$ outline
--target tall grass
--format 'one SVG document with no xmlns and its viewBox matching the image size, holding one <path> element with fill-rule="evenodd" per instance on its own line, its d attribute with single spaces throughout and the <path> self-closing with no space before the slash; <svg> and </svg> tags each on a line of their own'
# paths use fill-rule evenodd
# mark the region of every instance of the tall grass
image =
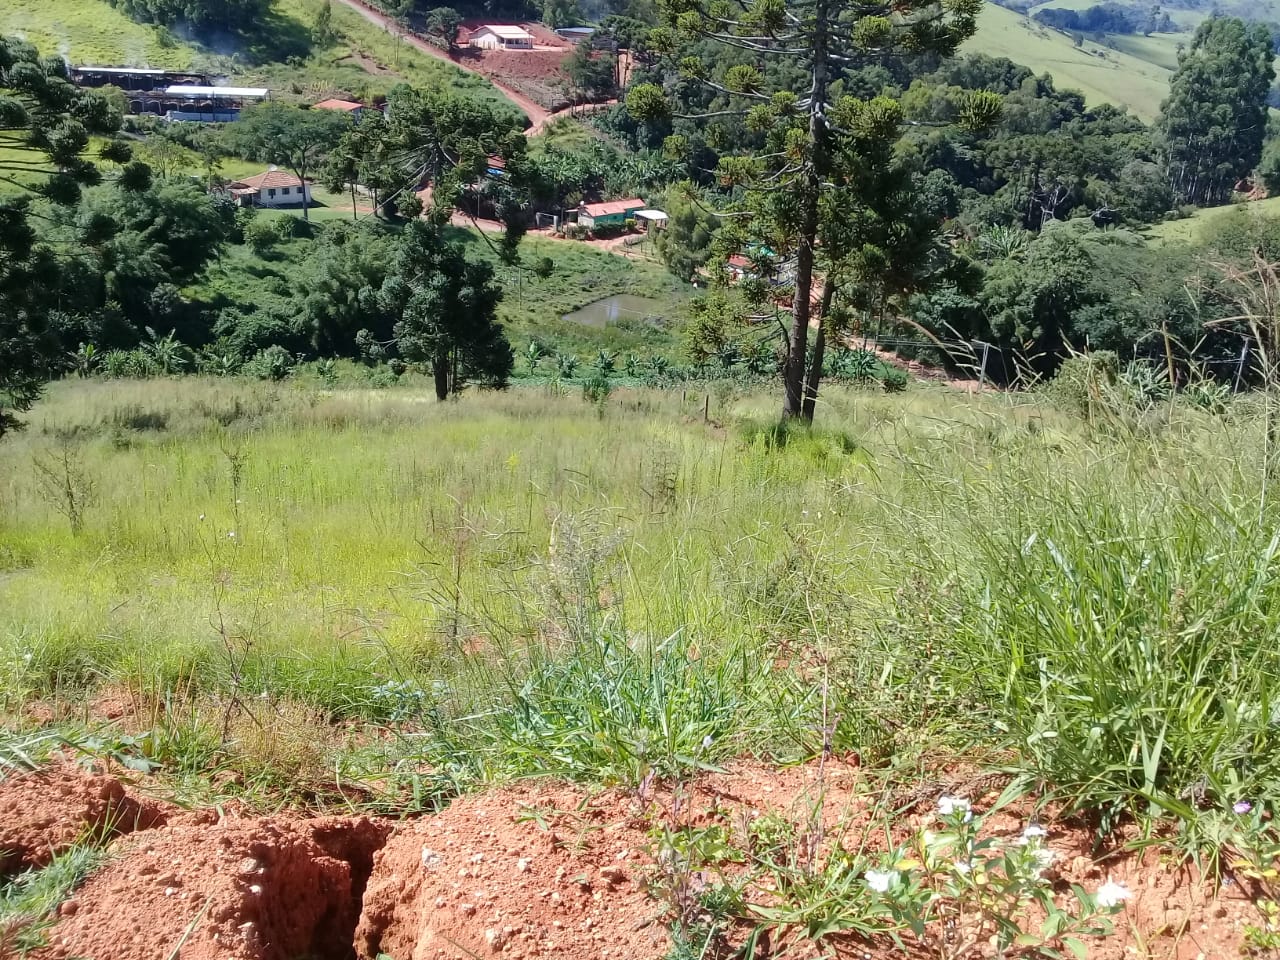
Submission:
<svg viewBox="0 0 1280 960">
<path fill-rule="evenodd" d="M 749 753 L 798 757 L 828 748 L 857 750 L 868 762 L 908 764 L 945 755 L 999 765 L 1112 826 L 1119 816 L 1173 813 L 1187 819 L 1237 800 L 1274 797 L 1277 510 L 1261 496 L 1260 420 L 1241 402 L 1222 420 L 1183 410 L 1127 430 L 1097 428 L 1024 398 L 962 395 L 924 386 L 897 397 L 831 390 L 819 430 L 769 430 L 776 397 L 719 395 L 705 423 L 702 396 L 622 390 L 601 406 L 549 390 L 525 389 L 437 404 L 416 386 L 366 391 L 194 379 L 58 384 L 26 433 L 0 450 L 0 652 L 7 700 L 83 698 L 104 685 L 122 684 L 145 695 L 298 703 L 300 713 L 393 725 L 400 759 L 458 783 L 549 773 L 631 784 Z M 78 534 L 39 492 L 31 458 L 68 444 L 95 487 Z"/>
</svg>

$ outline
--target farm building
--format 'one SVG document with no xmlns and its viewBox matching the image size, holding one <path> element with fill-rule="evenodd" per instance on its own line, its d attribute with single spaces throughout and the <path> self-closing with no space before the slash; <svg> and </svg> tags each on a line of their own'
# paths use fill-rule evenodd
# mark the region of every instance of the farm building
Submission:
<svg viewBox="0 0 1280 960">
<path fill-rule="evenodd" d="M 232 182 L 227 189 L 239 205 L 270 208 L 309 205 L 311 201 L 311 187 L 309 181 L 304 181 L 292 174 L 278 169 L 271 169 L 259 175 Z"/>
<path fill-rule="evenodd" d="M 634 198 L 593 204 L 584 204 L 579 207 L 577 222 L 590 229 L 606 226 L 623 226 L 626 220 L 635 217 L 636 213 L 645 209 L 646 205 L 642 199 Z"/>
<path fill-rule="evenodd" d="M 584 39 L 590 39 L 597 30 L 593 27 L 562 27 L 555 30 L 556 34 L 563 39 L 577 43 Z"/>
<path fill-rule="evenodd" d="M 129 92 L 149 92 L 155 90 L 163 90 L 172 85 L 185 84 L 208 84 L 209 78 L 205 74 L 149 68 L 84 65 L 70 66 L 70 78 L 75 85 L 91 88 L 114 86 Z"/>
<path fill-rule="evenodd" d="M 534 39 L 532 34 L 520 27 L 507 25 L 485 25 L 479 27 L 469 35 L 469 45 L 481 49 L 528 50 L 534 47 Z"/>
<path fill-rule="evenodd" d="M 323 109 L 346 113 L 354 119 L 359 120 L 365 109 L 362 103 L 336 98 L 328 98 L 313 105 L 313 109 Z"/>
<path fill-rule="evenodd" d="M 230 122 L 236 120 L 244 106 L 256 103 L 269 98 L 268 88 L 249 88 L 222 86 L 170 85 L 160 94 L 150 95 L 159 99 L 148 102 L 143 112 L 162 114 L 166 119 L 174 121 L 218 122 Z"/>
</svg>

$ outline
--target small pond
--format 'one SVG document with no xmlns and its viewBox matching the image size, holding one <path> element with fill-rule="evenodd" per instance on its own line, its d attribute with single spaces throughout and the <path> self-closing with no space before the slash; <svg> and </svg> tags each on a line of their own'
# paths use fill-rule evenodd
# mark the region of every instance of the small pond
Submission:
<svg viewBox="0 0 1280 960">
<path fill-rule="evenodd" d="M 562 316 L 564 320 L 594 327 L 604 327 L 609 324 L 628 319 L 635 320 L 660 319 L 670 312 L 670 305 L 651 298 L 629 294 L 619 294 L 590 303 L 579 309 Z"/>
</svg>

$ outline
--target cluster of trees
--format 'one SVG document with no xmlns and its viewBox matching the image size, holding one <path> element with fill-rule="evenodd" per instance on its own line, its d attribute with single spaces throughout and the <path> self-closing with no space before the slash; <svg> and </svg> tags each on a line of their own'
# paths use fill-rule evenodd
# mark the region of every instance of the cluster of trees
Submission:
<svg viewBox="0 0 1280 960">
<path fill-rule="evenodd" d="M 508 117 L 445 94 L 398 89 L 378 149 L 410 190 L 425 182 L 436 188 L 434 217 L 409 223 L 394 237 L 361 226 L 338 231 L 318 246 L 314 276 L 299 307 L 295 296 L 288 311 L 245 316 L 223 306 L 193 302 L 186 292 L 228 244 L 256 237 L 255 214 L 186 175 L 167 176 L 134 155 L 132 144 L 116 137 L 122 119 L 106 97 L 70 84 L 62 58 L 40 58 L 33 46 L 0 38 L 0 137 L 6 148 L 0 165 L 0 434 L 15 427 L 49 378 L 74 367 L 86 369 L 95 357 L 120 356 L 142 345 L 144 355 L 165 358 L 163 370 L 177 370 L 197 352 L 232 367 L 264 351 L 393 360 L 430 369 L 442 398 L 473 381 L 501 385 L 512 369 L 512 354 L 494 313 L 502 294 L 489 264 L 471 260 L 441 232 L 453 203 L 493 154 L 501 153 L 518 172 L 523 142 Z M 332 171 L 359 128 L 332 114 L 268 103 L 221 133 L 222 145 L 235 144 L 248 155 L 290 166 L 303 176 L 322 163 Z M 165 158 L 170 141 L 158 140 L 137 154 Z M 90 158 L 90 136 L 107 138 Z"/>
<path fill-rule="evenodd" d="M 718 18 L 695 3 L 671 1 L 665 26 L 649 32 L 626 103 L 601 125 L 637 149 L 657 149 L 682 159 L 691 183 L 665 200 L 673 216 L 659 251 L 675 273 L 686 277 L 704 266 L 721 279 L 748 274 L 741 287 L 752 310 L 771 321 L 783 298 L 790 302 L 789 329 L 781 346 L 786 416 L 811 417 L 821 376 L 824 341 L 843 342 L 851 323 L 866 325 L 872 317 L 905 316 L 940 339 L 983 339 L 1029 358 L 1043 372 L 1050 372 L 1069 348 L 1100 343 L 1126 350 L 1163 325 L 1196 342 L 1201 322 L 1185 294 L 1191 263 L 1167 254 L 1156 255 L 1122 226 L 1156 222 L 1185 204 L 1220 203 L 1258 166 L 1266 129 L 1266 94 L 1273 78 L 1268 32 L 1225 17 L 1203 23 L 1184 55 L 1158 122 L 1150 127 L 1118 107 L 1087 108 L 1082 96 L 1009 61 L 982 56 L 952 57 L 923 39 L 895 49 L 895 28 L 871 9 L 836 1 L 780 11 L 748 4 L 741 16 Z M 952 38 L 970 28 L 964 6 L 921 16 L 958 18 L 937 34 Z M 1148 8 L 1146 26 L 1160 25 L 1159 10 Z M 839 25 L 836 38 L 820 29 L 823 22 Z M 1159 296 L 1137 297 L 1143 287 L 1159 288 Z"/>
<path fill-rule="evenodd" d="M 188 25 L 199 30 L 222 30 L 234 32 L 245 31 L 260 23 L 270 9 L 270 0 L 108 0 L 113 5 L 135 20 L 169 26 Z"/>
<path fill-rule="evenodd" d="M 1048 8 L 1037 11 L 1033 18 L 1046 25 L 1064 31 L 1094 34 L 1099 33 L 1138 34 L 1145 36 L 1159 32 L 1175 32 L 1177 28 L 1169 14 L 1160 8 L 1159 4 L 1145 5 L 1108 2 L 1080 10 Z"/>
</svg>

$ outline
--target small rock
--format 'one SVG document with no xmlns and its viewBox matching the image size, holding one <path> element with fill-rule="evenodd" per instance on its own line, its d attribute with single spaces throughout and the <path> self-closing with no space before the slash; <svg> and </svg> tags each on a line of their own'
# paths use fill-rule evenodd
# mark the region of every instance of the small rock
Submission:
<svg viewBox="0 0 1280 960">
<path fill-rule="evenodd" d="M 625 870 L 617 866 L 606 866 L 599 871 L 602 878 L 606 880 L 609 884 L 614 885 L 625 881 L 627 877 Z"/>
<path fill-rule="evenodd" d="M 263 889 L 260 885 L 256 884 L 249 885 L 249 892 L 254 895 L 260 895 Z"/>
<path fill-rule="evenodd" d="M 257 859 L 249 857 L 241 860 L 237 868 L 238 874 L 242 876 L 249 875 L 253 875 L 261 872 L 262 866 Z"/>
<path fill-rule="evenodd" d="M 485 937 L 486 941 L 492 950 L 497 951 L 501 950 L 507 939 L 502 932 L 496 929 L 490 928 L 485 931 Z"/>
<path fill-rule="evenodd" d="M 442 860 L 441 856 L 431 849 L 424 846 L 421 852 L 421 864 L 424 869 L 431 869 L 439 865 Z"/>
<path fill-rule="evenodd" d="M 171 897 L 175 895 L 178 891 L 176 887 L 169 886 L 165 888 L 163 892 L 164 896 Z"/>
<path fill-rule="evenodd" d="M 528 872 L 530 868 L 530 860 L 527 858 L 520 858 L 517 862 L 517 870 L 522 873 Z"/>
<path fill-rule="evenodd" d="M 471 856 L 470 862 L 474 864 L 478 864 L 483 862 L 484 858 L 482 854 L 477 853 Z"/>
<path fill-rule="evenodd" d="M 59 915 L 66 917 L 75 915 L 78 911 L 79 905 L 76 900 L 72 899 L 62 903 L 58 909 Z"/>
<path fill-rule="evenodd" d="M 472 916 L 475 914 L 476 910 L 475 906 L 469 903 L 463 903 L 458 906 L 459 912 L 466 916 Z"/>
</svg>

